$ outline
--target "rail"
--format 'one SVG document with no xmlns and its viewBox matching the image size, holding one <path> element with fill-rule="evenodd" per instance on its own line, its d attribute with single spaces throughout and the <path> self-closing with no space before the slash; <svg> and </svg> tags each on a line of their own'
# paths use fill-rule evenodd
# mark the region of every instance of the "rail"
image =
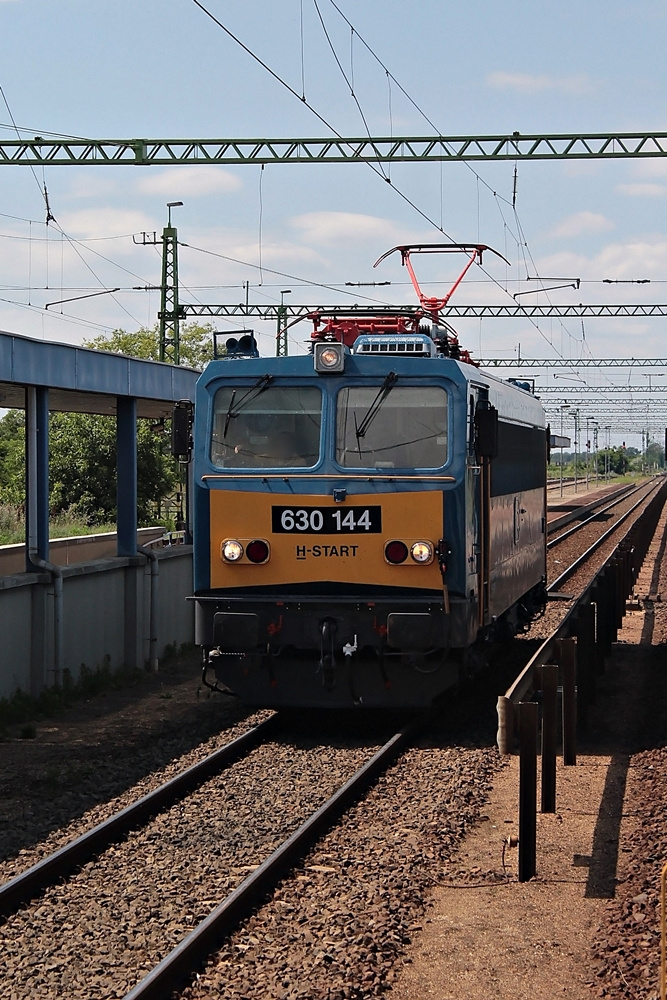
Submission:
<svg viewBox="0 0 667 1000">
<path fill-rule="evenodd" d="M 6 916 L 31 899 L 39 892 L 68 875 L 112 844 L 121 840 L 130 830 L 191 792 L 195 788 L 227 766 L 247 754 L 271 734 L 275 728 L 278 715 L 276 714 L 252 728 L 130 805 L 121 810 L 37 864 L 0 886 L 0 914 Z"/>
<path fill-rule="evenodd" d="M 622 502 L 639 489 L 642 485 L 634 487 L 626 487 L 594 502 L 583 506 L 570 512 L 566 519 L 559 518 L 547 525 L 547 533 L 551 534 L 567 524 L 571 520 L 576 520 L 584 514 L 588 515 L 568 529 L 547 542 L 547 549 L 553 548 L 585 526 L 598 518 Z M 605 505 L 606 500 L 612 501 Z"/>
<path fill-rule="evenodd" d="M 536 752 L 538 733 L 539 707 L 535 699 L 538 694 L 542 699 L 542 812 L 555 812 L 556 685 L 560 673 L 563 695 L 563 758 L 566 765 L 576 764 L 576 722 L 584 722 L 587 707 L 593 699 L 597 675 L 603 673 L 605 656 L 609 655 L 622 623 L 626 598 L 631 592 L 655 531 L 667 494 L 667 483 L 663 482 L 585 590 L 568 611 L 558 627 L 542 644 L 498 702 L 498 744 L 501 754 L 511 753 L 515 736 L 519 736 L 519 833 L 518 872 L 520 881 L 527 881 L 536 874 Z"/>
<path fill-rule="evenodd" d="M 559 587 L 569 579 L 580 567 L 611 535 L 615 533 L 618 529 L 645 501 L 648 495 L 659 488 L 660 484 L 650 487 L 649 491 L 624 513 L 601 535 L 547 587 L 549 594 L 558 591 Z"/>
<path fill-rule="evenodd" d="M 335 823 L 340 816 L 393 761 L 405 747 L 414 734 L 414 727 L 406 727 L 397 733 L 306 821 L 262 864 L 228 896 L 157 966 L 126 995 L 124 1000 L 162 1000 L 171 995 L 178 984 L 183 982 L 265 896 L 301 857 L 312 843 Z"/>
</svg>

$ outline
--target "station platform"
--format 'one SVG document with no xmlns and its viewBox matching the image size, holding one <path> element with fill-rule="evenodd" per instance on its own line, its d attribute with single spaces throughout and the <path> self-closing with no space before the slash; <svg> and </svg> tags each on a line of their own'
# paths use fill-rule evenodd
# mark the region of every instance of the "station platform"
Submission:
<svg viewBox="0 0 667 1000">
<path fill-rule="evenodd" d="M 547 494 L 547 526 L 549 530 L 555 530 L 568 524 L 582 517 L 591 512 L 606 499 L 610 501 L 620 496 L 632 487 L 628 484 L 611 483 L 601 486 L 593 480 L 586 489 L 586 483 L 577 483 L 577 493 L 572 483 L 563 484 L 563 497 L 558 489 L 552 489 Z M 559 496 L 550 496 L 556 492 Z"/>
</svg>

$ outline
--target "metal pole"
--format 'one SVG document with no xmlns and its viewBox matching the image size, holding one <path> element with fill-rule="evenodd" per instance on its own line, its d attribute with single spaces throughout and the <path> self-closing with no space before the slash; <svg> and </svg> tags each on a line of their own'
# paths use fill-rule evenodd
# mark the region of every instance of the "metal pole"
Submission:
<svg viewBox="0 0 667 1000">
<path fill-rule="evenodd" d="M 541 813 L 556 813 L 556 748 L 557 726 L 557 696 L 558 666 L 554 664 L 542 665 L 541 671 L 542 677 L 542 748 L 541 771 Z"/>
<path fill-rule="evenodd" d="M 525 702 L 518 705 L 520 751 L 519 778 L 519 833 L 518 856 L 518 880 L 522 882 L 530 880 L 536 873 L 537 783 L 537 745 L 538 723 L 538 705 L 533 702 Z"/>
<path fill-rule="evenodd" d="M 116 444 L 117 466 L 117 556 L 134 556 L 137 550 L 137 400 L 132 397 L 117 397 L 117 437 Z"/>
<path fill-rule="evenodd" d="M 577 641 L 573 638 L 557 640 L 562 676 L 563 752 L 563 763 L 567 766 L 576 765 L 576 679 Z"/>
</svg>

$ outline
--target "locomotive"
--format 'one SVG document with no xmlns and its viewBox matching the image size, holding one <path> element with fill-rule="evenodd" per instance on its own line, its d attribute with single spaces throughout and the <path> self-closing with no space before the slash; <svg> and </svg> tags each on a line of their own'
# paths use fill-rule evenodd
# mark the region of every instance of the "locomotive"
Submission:
<svg viewBox="0 0 667 1000">
<path fill-rule="evenodd" d="M 192 438 L 195 638 L 204 651 L 204 681 L 235 693 L 247 704 L 268 707 L 424 707 L 457 682 L 479 645 L 524 632 L 546 603 L 546 458 L 548 437 L 543 408 L 528 388 L 486 375 L 473 363 L 440 313 L 463 274 L 443 300 L 422 295 L 409 259 L 412 252 L 463 250 L 469 258 L 464 271 L 488 249 L 485 245 L 398 247 L 420 297 L 419 309 L 314 312 L 310 354 L 260 359 L 252 336 L 228 342 L 226 356 L 208 364 L 197 384 Z"/>
</svg>

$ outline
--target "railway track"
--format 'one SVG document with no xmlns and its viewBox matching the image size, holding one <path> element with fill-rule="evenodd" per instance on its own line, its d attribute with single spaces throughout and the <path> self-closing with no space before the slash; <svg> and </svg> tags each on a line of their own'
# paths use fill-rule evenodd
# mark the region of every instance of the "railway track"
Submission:
<svg viewBox="0 0 667 1000">
<path fill-rule="evenodd" d="M 581 513 L 572 512 L 571 520 L 575 522 L 570 528 L 557 521 L 547 528 L 548 535 L 552 536 L 547 543 L 547 549 L 553 548 L 572 535 L 587 525 L 599 520 L 604 515 L 626 501 L 628 497 L 632 496 L 645 487 L 645 482 L 629 488 L 619 491 L 620 495 L 613 494 L 611 499 L 607 497 L 602 497 L 583 509 Z"/>
<path fill-rule="evenodd" d="M 663 480 L 659 479 L 637 487 L 623 496 L 600 508 L 583 521 L 547 542 L 547 548 L 550 553 L 548 570 L 550 582 L 547 589 L 550 594 L 557 594 L 564 584 L 573 578 L 578 571 L 588 564 L 603 546 L 613 546 L 614 540 L 627 521 L 640 514 L 641 510 L 663 485 Z M 557 561 L 552 554 L 566 542 L 570 542 L 566 549 L 567 566 L 562 567 L 562 560 Z M 601 534 L 599 519 L 614 510 L 614 521 Z"/>
<path fill-rule="evenodd" d="M 312 739 L 280 743 L 280 717 L 272 717 L 20 875 L 0 887 L 1 945 L 12 974 L 9 994 L 0 986 L 0 996 L 14 997 L 17 985 L 35 985 L 25 949 L 38 956 L 57 983 L 52 990 L 70 996 L 107 997 L 111 985 L 128 987 L 127 997 L 167 997 L 178 979 L 186 979 L 208 953 L 271 888 L 308 847 L 387 767 L 409 740 L 408 728 L 396 733 L 378 750 L 357 741 L 350 747 L 317 746 Z M 53 934 L 54 927 L 71 931 L 78 917 L 88 924 L 78 966 L 68 955 L 68 935 Z M 196 857 L 198 850 L 214 862 L 202 866 Z M 123 959 L 108 963 L 110 950 Z M 298 795 L 287 790 L 301 787 Z"/>
<path fill-rule="evenodd" d="M 199 797 L 190 816 L 188 802 L 172 789 L 169 816 L 145 832 L 144 817 L 124 818 L 106 846 L 94 845 L 95 862 L 69 858 L 68 871 L 85 867 L 65 884 L 52 884 L 65 875 L 51 876 L 24 893 L 33 902 L 5 899 L 7 917 L 0 932 L 8 972 L 5 997 L 39 994 L 75 997 L 169 997 L 177 980 L 185 980 L 222 939 L 222 949 L 185 991 L 188 1000 L 212 995 L 277 997 L 298 983 L 337 980 L 351 990 L 368 974 L 364 987 L 370 997 L 407 941 L 437 859 L 448 855 L 483 798 L 495 761 L 475 748 L 409 749 L 384 779 L 332 830 L 271 900 L 229 937 L 229 932 L 295 862 L 291 849 L 299 856 L 331 822 L 331 818 L 310 819 L 323 812 L 324 802 L 312 802 L 288 830 L 284 813 L 295 809 L 286 789 L 302 776 L 313 792 L 319 774 L 330 769 L 332 801 L 367 764 L 382 769 L 402 751 L 395 743 L 382 763 L 368 746 L 355 747 L 340 775 L 331 755 L 317 759 L 321 747 L 278 746 L 276 721 L 259 732 L 256 748 L 239 747 L 234 766 L 208 764 L 221 778 L 189 778 Z M 258 754 L 252 775 L 280 787 L 273 798 L 248 787 L 246 764 Z M 191 855 L 197 842 L 212 856 L 212 864 L 202 872 Z M 228 811 L 219 826 L 209 829 L 222 805 L 212 782 L 225 789 Z M 270 832 L 264 857 L 258 856 L 258 832 L 251 817 L 259 812 L 261 837 Z M 163 840 L 183 848 L 177 857 L 159 850 Z M 166 888 L 152 882 L 156 866 L 166 876 Z M 82 963 L 67 981 L 64 976 L 73 963 L 69 950 Z M 227 847 L 243 838 L 243 845 L 233 861 Z M 175 897 L 171 887 L 182 874 L 186 885 Z M 168 806 L 162 804 L 145 805 L 146 816 Z M 340 798 L 332 810 L 340 816 L 347 806 Z M 150 892 L 142 898 L 143 882 L 151 882 Z M 372 784 L 378 773 L 359 780 Z M 94 880 L 88 889 L 83 888 L 91 872 Z M 129 839 L 119 845 L 116 833 Z"/>
<path fill-rule="evenodd" d="M 20 906 L 29 903 L 39 892 L 63 879 L 114 843 L 118 843 L 134 828 L 146 822 L 157 813 L 169 807 L 230 764 L 246 755 L 277 729 L 277 715 L 273 715 L 169 780 L 39 862 L 0 886 L 0 916 L 8 916 Z"/>
</svg>

